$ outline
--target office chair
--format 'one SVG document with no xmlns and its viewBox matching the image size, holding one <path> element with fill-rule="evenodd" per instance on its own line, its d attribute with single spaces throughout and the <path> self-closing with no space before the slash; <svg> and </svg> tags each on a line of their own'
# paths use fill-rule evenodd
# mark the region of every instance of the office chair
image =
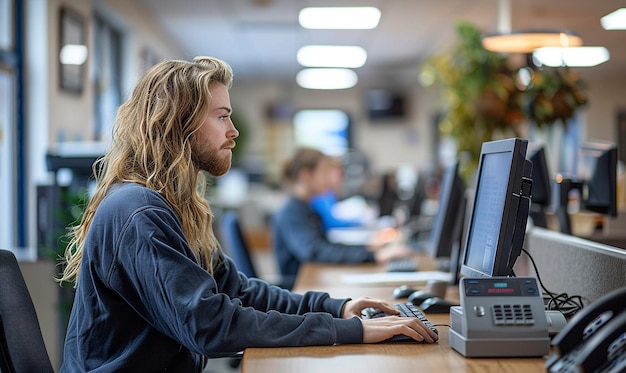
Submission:
<svg viewBox="0 0 626 373">
<path fill-rule="evenodd" d="M 41 373 L 54 372 L 41 333 L 40 326 L 32 300 L 14 254 L 6 250 L 0 250 L 0 371 L 10 373 L 16 372 L 23 373 Z"/>
<path fill-rule="evenodd" d="M 229 254 L 235 262 L 239 271 L 250 277 L 258 277 L 250 256 L 249 249 L 246 241 L 241 229 L 238 216 L 236 211 L 230 210 L 224 212 L 220 219 L 220 225 L 221 235 Z"/>
</svg>

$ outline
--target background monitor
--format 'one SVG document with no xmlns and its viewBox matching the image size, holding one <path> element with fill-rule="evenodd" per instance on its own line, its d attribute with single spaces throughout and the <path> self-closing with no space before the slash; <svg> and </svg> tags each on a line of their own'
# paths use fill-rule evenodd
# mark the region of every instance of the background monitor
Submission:
<svg viewBox="0 0 626 373">
<path fill-rule="evenodd" d="M 556 179 L 557 205 L 556 211 L 561 233 L 572 234 L 571 220 L 568 211 L 570 190 L 578 190 L 580 194 L 580 209 L 611 216 L 617 216 L 617 148 L 613 143 L 587 142 L 580 146 L 579 150 L 577 174 L 576 178 L 560 178 Z"/>
<path fill-rule="evenodd" d="M 547 221 L 545 211 L 546 207 L 550 206 L 551 202 L 551 189 L 552 181 L 548 169 L 548 165 L 544 146 L 530 143 L 528 148 L 527 159 L 533 163 L 531 176 L 532 180 L 532 186 L 530 214 L 533 220 L 534 226 L 547 227 Z"/>
<path fill-rule="evenodd" d="M 530 175 L 532 165 L 525 158 L 529 141 L 520 139 L 508 139 L 483 143 L 478 167 L 474 200 L 467 235 L 461 268 L 461 274 L 470 277 L 505 276 L 512 275 L 512 267 L 521 248 L 514 248 L 514 243 L 525 230 L 525 220 L 528 212 L 526 208 L 526 217 L 522 214 L 518 217 L 521 203 L 528 198 L 522 198 L 525 190 L 530 194 Z"/>
<path fill-rule="evenodd" d="M 386 120 L 402 120 L 406 115 L 407 107 L 405 94 L 401 92 L 398 92 L 386 89 L 370 89 L 365 92 L 365 104 L 368 120 L 375 122 L 380 122 Z"/>
<path fill-rule="evenodd" d="M 457 161 L 446 169 L 442 178 L 438 203 L 438 211 L 435 216 L 429 238 L 428 245 L 429 255 L 434 258 L 450 258 L 453 254 L 453 245 L 460 245 L 461 239 L 462 226 L 464 221 L 465 199 L 465 185 L 458 172 L 459 162 Z"/>
<path fill-rule="evenodd" d="M 582 183 L 582 208 L 586 210 L 612 216 L 617 216 L 617 149 L 615 144 L 594 142 L 588 142 L 581 145 L 579 155 L 578 172 L 578 176 Z"/>
</svg>

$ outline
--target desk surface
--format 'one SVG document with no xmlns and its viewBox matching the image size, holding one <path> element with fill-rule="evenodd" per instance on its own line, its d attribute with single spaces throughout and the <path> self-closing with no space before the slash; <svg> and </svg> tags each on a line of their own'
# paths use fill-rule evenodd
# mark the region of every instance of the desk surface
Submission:
<svg viewBox="0 0 626 373">
<path fill-rule="evenodd" d="M 534 358 L 497 359 L 493 358 L 465 358 L 450 347 L 448 340 L 448 327 L 438 326 L 440 340 L 435 344 L 404 343 L 384 344 L 364 344 L 286 348 L 252 348 L 245 351 L 243 357 L 242 373 L 265 372 L 321 372 L 325 373 L 368 372 L 384 372 L 388 371 L 405 372 L 424 371 L 443 372 L 447 371 L 458 372 L 534 372 L 545 371 L 544 359 Z M 350 265 L 306 264 L 301 267 L 294 291 L 316 290 L 329 292 L 331 296 L 340 298 L 345 297 L 371 296 L 391 300 L 391 294 L 394 286 L 367 286 L 342 284 L 339 277 L 343 274 L 382 271 L 383 268 L 372 265 Z M 428 314 L 428 319 L 434 324 L 450 324 L 449 314 Z M 458 288 L 452 286 L 447 293 L 446 298 L 458 301 Z M 420 268 L 424 262 L 420 257 Z"/>
</svg>

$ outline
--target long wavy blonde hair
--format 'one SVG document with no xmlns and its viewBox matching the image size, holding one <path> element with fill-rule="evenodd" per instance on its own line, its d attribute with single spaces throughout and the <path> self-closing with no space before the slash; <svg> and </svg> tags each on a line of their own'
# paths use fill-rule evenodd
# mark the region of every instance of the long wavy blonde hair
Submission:
<svg viewBox="0 0 626 373">
<path fill-rule="evenodd" d="M 70 241 L 65 251 L 65 268 L 59 281 L 77 282 L 80 271 L 85 241 L 97 208 L 113 185 L 122 182 L 134 182 L 154 190 L 166 199 L 179 217 L 185 235 L 201 266 L 212 273 L 220 247 L 211 228 L 212 214 L 209 205 L 203 197 L 206 183 L 204 175 L 197 164 L 193 161 L 192 136 L 200 127 L 210 107 L 211 99 L 210 87 L 217 82 L 230 88 L 233 77 L 232 68 L 223 61 L 209 57 L 195 57 L 192 62 L 173 60 L 161 62 L 150 69 L 138 82 L 129 100 L 120 106 L 114 126 L 112 146 L 106 154 L 93 165 L 97 186 L 87 205 L 80 224 L 69 230 Z"/>
</svg>

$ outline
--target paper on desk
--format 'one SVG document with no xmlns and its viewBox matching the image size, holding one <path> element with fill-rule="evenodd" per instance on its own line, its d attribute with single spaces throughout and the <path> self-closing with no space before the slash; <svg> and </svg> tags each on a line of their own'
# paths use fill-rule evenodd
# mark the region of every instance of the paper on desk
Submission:
<svg viewBox="0 0 626 373">
<path fill-rule="evenodd" d="M 426 283 L 430 280 L 436 280 L 451 281 L 451 273 L 439 271 L 419 271 L 417 272 L 385 272 L 371 273 L 349 274 L 345 274 L 340 277 L 340 281 L 345 284 L 360 285 L 397 285 L 411 283 Z"/>
</svg>

